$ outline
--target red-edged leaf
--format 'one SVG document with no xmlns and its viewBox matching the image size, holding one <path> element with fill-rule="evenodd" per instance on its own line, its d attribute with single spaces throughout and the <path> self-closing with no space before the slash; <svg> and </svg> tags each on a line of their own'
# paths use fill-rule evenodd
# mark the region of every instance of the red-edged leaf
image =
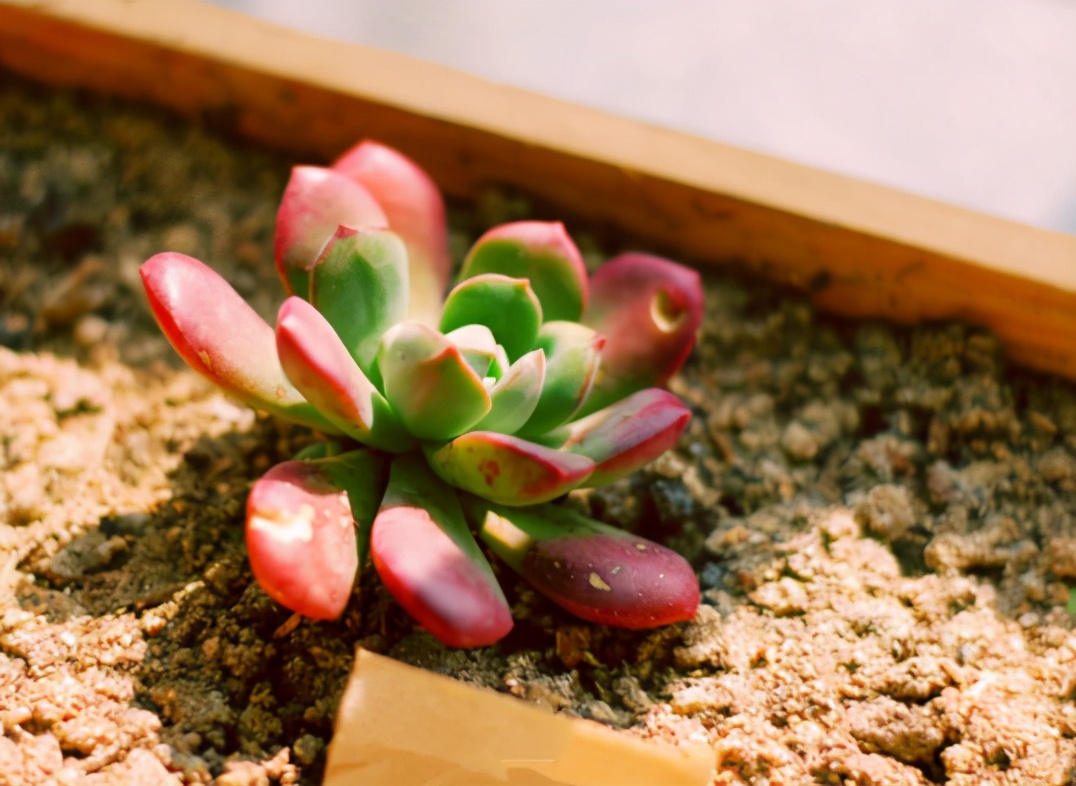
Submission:
<svg viewBox="0 0 1076 786">
<path fill-rule="evenodd" d="M 581 254 L 562 224 L 557 222 L 522 221 L 494 227 L 479 238 L 466 257 L 459 278 L 460 282 L 481 274 L 491 273 L 528 280 L 540 303 L 544 320 L 579 320 L 587 305 L 588 289 L 586 270 Z"/>
<path fill-rule="evenodd" d="M 545 354 L 540 348 L 524 355 L 511 366 L 508 371 L 489 391 L 492 406 L 488 414 L 475 424 L 474 429 L 509 434 L 516 432 L 530 417 L 538 403 L 545 376 Z"/>
<path fill-rule="evenodd" d="M 276 353 L 273 330 L 242 298 L 223 277 L 196 259 L 179 253 L 167 252 L 153 256 L 142 265 L 139 272 L 153 313 L 164 334 L 183 359 L 196 371 L 227 392 L 253 407 L 265 410 L 284 418 L 334 432 L 334 428 L 307 403 L 284 374 Z"/>
<path fill-rule="evenodd" d="M 278 315 L 276 335 L 277 352 L 288 378 L 317 409 L 345 434 L 369 446 L 395 452 L 410 449 L 415 443 L 383 396 L 363 373 L 329 323 L 311 304 L 292 295 L 282 305 Z"/>
<path fill-rule="evenodd" d="M 381 204 L 388 221 L 388 226 L 402 238 L 407 248 L 410 269 L 411 295 L 407 317 L 434 327 L 451 269 L 445 208 L 439 189 L 426 172 L 414 162 L 394 149 L 367 139 L 347 151 L 331 167 L 362 185 Z"/>
<path fill-rule="evenodd" d="M 491 501 L 507 505 L 529 505 L 551 500 L 581 485 L 594 469 L 594 462 L 585 456 L 561 452 L 509 435 L 483 431 L 466 433 L 443 446 L 427 448 L 426 455 L 431 467 L 447 483 Z"/>
<path fill-rule="evenodd" d="M 374 522 L 371 539 L 371 552 L 374 564 L 385 586 L 405 610 L 439 640 L 449 646 L 472 647 L 489 645 L 501 639 L 512 628 L 511 614 L 505 598 L 488 563 L 467 527 L 456 493 L 442 484 L 417 455 L 404 455 L 394 459 L 384 500 Z"/>
<path fill-rule="evenodd" d="M 308 272 L 316 261 L 323 247 L 341 225 L 358 230 L 388 227 L 388 221 L 379 203 L 365 188 L 346 176 L 327 168 L 312 166 L 298 166 L 293 169 L 278 210 L 274 243 L 276 266 L 287 293 L 308 297 Z"/>
<path fill-rule="evenodd" d="M 528 281 L 490 273 L 472 277 L 455 286 L 446 298 L 438 329 L 446 333 L 464 326 L 478 324 L 488 327 L 498 343 L 504 348 L 509 359 L 513 362 L 534 347 L 543 318 L 541 306 Z"/>
<path fill-rule="evenodd" d="M 559 506 L 518 509 L 501 507 L 468 499 L 467 514 L 478 524 L 480 538 L 534 588 L 574 615 L 594 623 L 633 629 L 651 628 L 693 618 L 700 602 L 699 582 L 689 563 L 682 556 L 663 546 L 609 526 Z"/>
<path fill-rule="evenodd" d="M 607 341 L 602 353 L 602 361 L 595 384 L 583 408 L 584 413 L 593 412 L 635 391 L 654 386 L 661 388 L 682 365 L 694 346 L 703 311 L 703 297 L 700 277 L 696 271 L 660 257 L 630 252 L 620 256 L 600 267 L 591 280 L 591 301 L 583 321 L 605 336 Z"/>
<path fill-rule="evenodd" d="M 605 338 L 586 326 L 574 322 L 554 321 L 542 325 L 535 345 L 544 351 L 546 358 L 546 371 L 538 403 L 530 417 L 518 432 L 522 436 L 544 442 L 544 434 L 562 424 L 574 415 L 587 398 L 600 367 Z"/>
<path fill-rule="evenodd" d="M 439 440 L 450 439 L 467 430 L 490 410 L 491 401 L 482 381 L 470 367 L 457 347 L 441 334 L 416 322 L 405 322 L 394 326 L 384 336 L 377 364 L 383 381 L 385 395 L 409 431 L 418 439 Z"/>
<path fill-rule="evenodd" d="M 265 592 L 280 604 L 303 615 L 318 619 L 338 618 L 346 606 L 360 561 L 360 543 L 365 541 L 384 483 L 385 462 L 376 454 L 362 450 L 328 459 L 285 462 L 276 466 L 253 484 L 247 503 L 246 542 L 254 575 Z M 356 525 L 364 532 L 357 536 Z"/>
<path fill-rule="evenodd" d="M 491 331 L 485 325 L 469 324 L 444 334 L 444 338 L 459 350 L 461 356 L 477 377 L 484 380 L 486 377 L 499 378 L 507 371 L 509 363 L 503 348 L 498 345 Z"/>
<path fill-rule="evenodd" d="M 386 330 L 403 319 L 407 311 L 408 293 L 408 271 L 406 253 L 402 242 L 393 232 L 385 230 L 355 230 L 341 225 L 327 243 L 309 273 L 309 300 L 331 325 L 364 372 L 371 374 L 382 336 Z"/>
<path fill-rule="evenodd" d="M 559 449 L 586 456 L 595 462 L 597 468 L 587 480 L 587 486 L 594 487 L 605 485 L 627 476 L 649 463 L 675 445 L 690 419 L 692 413 L 674 394 L 660 388 L 648 388 L 558 430 L 566 437 Z"/>
</svg>

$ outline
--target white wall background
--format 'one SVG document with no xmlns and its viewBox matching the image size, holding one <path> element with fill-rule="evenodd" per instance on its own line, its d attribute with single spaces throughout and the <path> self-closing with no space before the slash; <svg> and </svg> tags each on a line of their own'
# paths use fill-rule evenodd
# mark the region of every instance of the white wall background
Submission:
<svg viewBox="0 0 1076 786">
<path fill-rule="evenodd" d="M 1076 233 L 1076 0 L 214 0 L 222 5 L 312 33 L 398 51 L 498 81 L 1044 227 Z"/>
</svg>

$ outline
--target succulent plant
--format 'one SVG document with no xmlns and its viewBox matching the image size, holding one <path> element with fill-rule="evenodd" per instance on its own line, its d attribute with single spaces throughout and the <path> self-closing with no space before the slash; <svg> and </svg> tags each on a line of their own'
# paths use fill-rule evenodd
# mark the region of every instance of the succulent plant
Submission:
<svg viewBox="0 0 1076 786">
<path fill-rule="evenodd" d="M 250 406 L 316 429 L 321 440 L 253 482 L 247 505 L 246 541 L 255 578 L 273 599 L 303 616 L 337 618 L 345 608 L 358 572 L 370 557 L 383 583 L 406 611 L 447 645 L 476 647 L 497 641 L 513 627 L 510 608 L 480 542 L 537 589 L 581 619 L 630 628 L 652 627 L 692 617 L 699 601 L 698 582 L 687 561 L 669 549 L 576 513 L 552 501 L 574 489 L 599 486 L 624 478 L 674 445 L 690 419 L 689 409 L 662 387 L 683 363 L 694 343 L 702 314 L 698 274 L 667 259 L 628 253 L 604 264 L 589 280 L 579 251 L 561 223 L 526 221 L 497 226 L 474 243 L 446 296 L 451 271 L 443 199 L 427 173 L 399 153 L 378 143 L 362 142 L 329 167 L 296 166 L 279 205 L 275 243 L 276 267 L 287 293 L 273 329 L 218 274 L 194 258 L 169 252 L 151 257 L 140 270 L 151 308 L 166 336 L 190 367 Z"/>
</svg>

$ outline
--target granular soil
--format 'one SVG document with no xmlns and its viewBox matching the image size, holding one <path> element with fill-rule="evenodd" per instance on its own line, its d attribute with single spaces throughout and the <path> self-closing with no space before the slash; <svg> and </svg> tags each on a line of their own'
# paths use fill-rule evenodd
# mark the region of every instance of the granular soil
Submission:
<svg viewBox="0 0 1076 786">
<path fill-rule="evenodd" d="M 309 442 L 311 436 L 231 402 L 182 366 L 152 321 L 137 277 L 138 264 L 160 249 L 186 252 L 213 264 L 268 318 L 281 297 L 271 258 L 272 219 L 292 162 L 163 113 L 1 76 L 0 98 L 0 784 L 312 784 L 320 782 L 335 709 L 357 645 L 637 735 L 665 740 L 706 739 L 715 750 L 716 784 L 1064 784 L 1076 781 L 1076 638 L 1071 586 L 1076 585 L 1076 391 L 1072 382 L 1010 368 L 989 332 L 956 323 L 909 328 L 823 318 L 799 295 L 735 274 L 734 259 L 706 278 L 706 321 L 698 348 L 672 386 L 696 415 L 677 449 L 627 481 L 565 501 L 682 551 L 697 569 L 705 601 L 693 622 L 648 632 L 625 632 L 582 623 L 558 610 L 498 567 L 518 622 L 501 645 L 472 651 L 449 651 L 414 626 L 367 570 L 343 618 L 331 623 L 300 620 L 268 599 L 251 578 L 242 538 L 243 504 L 252 479 Z M 491 192 L 488 198 L 452 208 L 453 242 L 459 252 L 487 225 L 535 211 L 523 198 Z M 629 245 L 630 239 L 587 234 L 568 223 L 591 257 Z"/>
</svg>

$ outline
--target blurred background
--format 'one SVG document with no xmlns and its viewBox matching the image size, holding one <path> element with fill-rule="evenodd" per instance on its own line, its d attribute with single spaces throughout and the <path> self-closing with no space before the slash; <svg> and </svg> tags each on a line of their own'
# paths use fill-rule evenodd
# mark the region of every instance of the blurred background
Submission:
<svg viewBox="0 0 1076 786">
<path fill-rule="evenodd" d="M 395 51 L 456 68 L 481 77 L 1043 227 L 1076 234 L 1076 0 L 638 0 L 212 0 L 218 4 L 303 31 Z"/>
</svg>

